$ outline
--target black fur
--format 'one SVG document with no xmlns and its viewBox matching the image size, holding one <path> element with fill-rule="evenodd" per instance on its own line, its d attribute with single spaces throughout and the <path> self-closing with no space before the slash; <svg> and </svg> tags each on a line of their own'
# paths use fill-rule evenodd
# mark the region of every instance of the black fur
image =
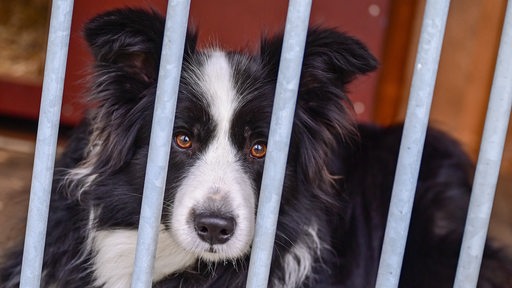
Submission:
<svg viewBox="0 0 512 288">
<path fill-rule="evenodd" d="M 310 251 L 313 256 L 311 272 L 298 287 L 374 287 L 401 133 L 401 126 L 383 128 L 356 124 L 344 88 L 357 75 L 373 71 L 378 63 L 362 43 L 342 33 L 329 29 L 311 28 L 308 35 L 276 239 L 269 285 L 281 286 L 286 268 L 284 258 L 296 244 L 304 242 L 305 229 L 314 223 L 317 227 L 318 253 Z M 92 78 L 90 100 L 95 106 L 70 140 L 68 147 L 58 162 L 54 183 L 44 262 L 43 287 L 94 287 L 94 273 L 91 261 L 96 255 L 86 248 L 90 210 L 102 206 L 94 228 L 102 230 L 137 229 L 144 175 L 164 23 L 164 19 L 156 13 L 131 9 L 110 11 L 93 19 L 85 26 L 85 37 L 95 58 L 94 74 Z M 473 165 L 456 142 L 440 132 L 430 129 L 427 136 L 402 274 L 400 287 L 452 287 L 472 181 Z M 227 55 L 235 72 L 233 76 L 236 84 L 237 92 L 247 98 L 234 117 L 232 141 L 239 151 L 244 151 L 250 143 L 267 139 L 282 40 L 280 36 L 270 39 L 263 39 L 259 55 L 231 52 Z M 191 79 L 183 76 L 201 64 L 203 52 L 196 50 L 196 34 L 189 32 L 187 41 L 174 132 L 193 130 L 196 146 L 184 154 L 172 148 L 165 202 L 171 204 L 163 211 L 163 219 L 169 216 L 175 190 L 183 175 L 190 172 L 191 164 L 208 144 L 216 128 Z M 245 287 L 249 259 L 248 255 L 233 262 L 208 263 L 201 261 L 180 272 L 169 274 L 153 287 Z M 512 261 L 499 250 L 487 244 L 478 287 L 512 287 Z M 0 271 L 0 288 L 18 287 L 22 249 L 12 252 Z M 261 185 L 263 161 L 241 156 L 239 160 L 257 188 Z M 69 172 L 78 167 L 91 168 L 78 177 L 71 177 Z"/>
</svg>

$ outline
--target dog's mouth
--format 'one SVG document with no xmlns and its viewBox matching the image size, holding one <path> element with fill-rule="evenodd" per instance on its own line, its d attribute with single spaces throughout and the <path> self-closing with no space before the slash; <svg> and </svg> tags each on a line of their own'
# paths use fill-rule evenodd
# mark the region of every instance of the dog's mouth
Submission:
<svg viewBox="0 0 512 288">
<path fill-rule="evenodd" d="M 204 252 L 200 254 L 201 259 L 202 258 L 217 257 L 223 259 L 229 259 L 226 257 L 221 257 L 223 256 L 221 251 L 219 251 L 219 249 L 212 245 L 211 245 L 203 251 Z"/>
</svg>

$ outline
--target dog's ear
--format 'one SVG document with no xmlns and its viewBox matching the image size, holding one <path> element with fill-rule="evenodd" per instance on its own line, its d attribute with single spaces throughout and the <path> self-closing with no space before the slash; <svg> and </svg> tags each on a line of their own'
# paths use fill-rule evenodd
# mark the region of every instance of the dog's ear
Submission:
<svg viewBox="0 0 512 288">
<path fill-rule="evenodd" d="M 84 37 L 90 48 L 95 60 L 92 73 L 89 99 L 94 108 L 88 117 L 90 133 L 89 142 L 84 160 L 68 175 L 68 184 L 77 186 L 79 192 L 92 183 L 91 179 L 97 180 L 101 177 L 114 173 L 129 161 L 139 147 L 147 144 L 150 124 L 153 111 L 165 22 L 164 18 L 156 12 L 139 9 L 120 9 L 107 12 L 92 19 L 84 26 Z M 194 53 L 197 38 L 195 33 L 188 32 L 185 46 L 184 61 Z"/>
<path fill-rule="evenodd" d="M 378 62 L 363 43 L 356 39 L 333 29 L 314 28 L 310 28 L 307 35 L 301 77 L 301 89 L 311 85 L 316 86 L 328 83 L 335 86 L 344 85 L 353 80 L 355 76 L 373 71 L 377 68 Z M 261 47 L 261 56 L 266 65 L 273 67 L 277 70 L 284 36 L 280 35 L 269 39 L 263 39 Z"/>
<path fill-rule="evenodd" d="M 95 60 L 92 74 L 90 99 L 101 106 L 114 106 L 139 101 L 141 97 L 145 97 L 145 92 L 156 85 L 162 47 L 165 22 L 165 18 L 155 11 L 128 8 L 109 11 L 95 17 L 85 24 L 84 31 L 84 37 L 90 48 Z M 184 50 L 184 62 L 196 51 L 197 34 L 190 29 L 187 33 Z"/>
<path fill-rule="evenodd" d="M 296 153 L 298 174 L 303 187 L 313 186 L 320 199 L 330 204 L 336 203 L 332 195 L 328 195 L 327 191 L 334 191 L 331 186 L 340 175 L 333 175 L 330 165 L 333 151 L 337 151 L 339 146 L 357 137 L 355 118 L 352 111 L 350 101 L 346 95 L 345 86 L 358 75 L 367 73 L 377 69 L 377 60 L 360 41 L 345 34 L 332 29 L 311 28 L 308 32 L 305 49 L 296 111 L 292 139 L 291 153 Z M 260 56 L 271 77 L 276 77 L 280 58 L 282 43 L 282 35 L 262 42 Z"/>
<path fill-rule="evenodd" d="M 89 21 L 84 28 L 84 36 L 98 65 L 103 65 L 116 66 L 124 69 L 133 76 L 148 82 L 155 81 L 157 75 L 161 49 L 162 45 L 165 20 L 160 14 L 155 11 L 149 11 L 141 9 L 134 9 L 127 8 L 110 11 L 99 15 Z M 185 46 L 185 54 L 190 54 L 194 52 L 196 44 L 197 38 L 195 33 L 189 31 L 187 35 L 187 40 Z"/>
</svg>

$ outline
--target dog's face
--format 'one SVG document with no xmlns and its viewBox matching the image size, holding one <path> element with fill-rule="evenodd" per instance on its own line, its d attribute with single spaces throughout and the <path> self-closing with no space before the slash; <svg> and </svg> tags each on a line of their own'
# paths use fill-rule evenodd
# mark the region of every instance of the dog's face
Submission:
<svg viewBox="0 0 512 288">
<path fill-rule="evenodd" d="M 254 231 L 256 202 L 266 149 L 272 94 L 271 89 L 265 89 L 263 83 L 269 81 L 257 70 L 261 67 L 252 57 L 236 54 L 227 54 L 218 50 L 213 50 L 194 54 L 184 65 L 174 129 L 174 134 L 168 178 L 171 187 L 166 199 L 173 207 L 166 218 L 169 230 L 183 247 L 206 260 L 231 259 L 239 257 L 248 252 Z M 241 71 L 245 77 L 239 75 L 234 71 Z M 255 83 L 252 87 L 247 81 Z"/>
<path fill-rule="evenodd" d="M 282 40 L 278 37 L 263 41 L 259 54 L 253 55 L 217 50 L 197 51 L 195 47 L 196 35 L 189 33 L 186 45 L 176 112 L 162 222 L 165 231 L 179 247 L 198 258 L 210 261 L 234 259 L 244 256 L 249 252 L 254 232 L 256 210 L 265 154 Z M 90 118 L 91 134 L 87 153 L 78 168 L 71 171 L 69 178 L 80 187 L 77 193 L 109 213 L 97 216 L 99 229 L 115 226 L 137 227 L 138 218 L 155 92 L 164 21 L 159 15 L 138 10 L 119 10 L 100 15 L 87 24 L 84 34 L 96 60 L 91 97 L 97 108 Z M 283 201 L 296 202 L 288 207 L 282 207 L 280 225 L 287 225 L 286 230 L 300 232 L 304 224 L 296 223 L 300 217 L 291 217 L 290 207 L 299 207 L 300 198 L 331 204 L 337 196 L 327 193 L 335 176 L 330 173 L 329 151 L 354 133 L 354 125 L 343 88 L 356 74 L 369 72 L 375 68 L 376 61 L 362 44 L 356 40 L 333 30 L 314 29 L 310 31 L 307 42 L 292 138 Z M 111 187 L 108 193 L 97 193 L 105 187 Z M 297 236 L 283 235 L 288 238 Z"/>
</svg>

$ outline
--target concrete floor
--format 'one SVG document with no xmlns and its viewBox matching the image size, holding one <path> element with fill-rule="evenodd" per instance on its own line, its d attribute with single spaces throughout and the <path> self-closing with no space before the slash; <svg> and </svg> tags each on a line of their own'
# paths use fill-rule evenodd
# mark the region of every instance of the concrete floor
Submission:
<svg viewBox="0 0 512 288">
<path fill-rule="evenodd" d="M 8 118 L 0 117 L 0 232 L 0 258 L 8 248 L 20 244 L 25 230 L 26 215 L 28 208 L 28 203 L 36 137 L 37 126 L 35 122 Z M 62 149 L 65 137 L 59 137 L 58 152 Z M 66 127 L 61 127 L 61 135 L 66 135 L 70 129 Z"/>
<path fill-rule="evenodd" d="M 32 161 L 32 155 L 28 153 L 17 152 L 12 150 L 0 149 L 0 224 L 2 233 L 0 235 L 0 255 L 2 252 L 2 247 L 7 247 L 12 245 L 19 241 L 25 226 L 25 215 L 27 210 L 28 194 L 31 173 Z"/>
<path fill-rule="evenodd" d="M 32 171 L 33 155 L 35 139 L 35 125 L 28 122 L 0 119 L 0 232 L 0 257 L 7 248 L 19 243 L 24 232 L 25 228 L 25 221 L 28 204 L 28 198 Z"/>
</svg>

